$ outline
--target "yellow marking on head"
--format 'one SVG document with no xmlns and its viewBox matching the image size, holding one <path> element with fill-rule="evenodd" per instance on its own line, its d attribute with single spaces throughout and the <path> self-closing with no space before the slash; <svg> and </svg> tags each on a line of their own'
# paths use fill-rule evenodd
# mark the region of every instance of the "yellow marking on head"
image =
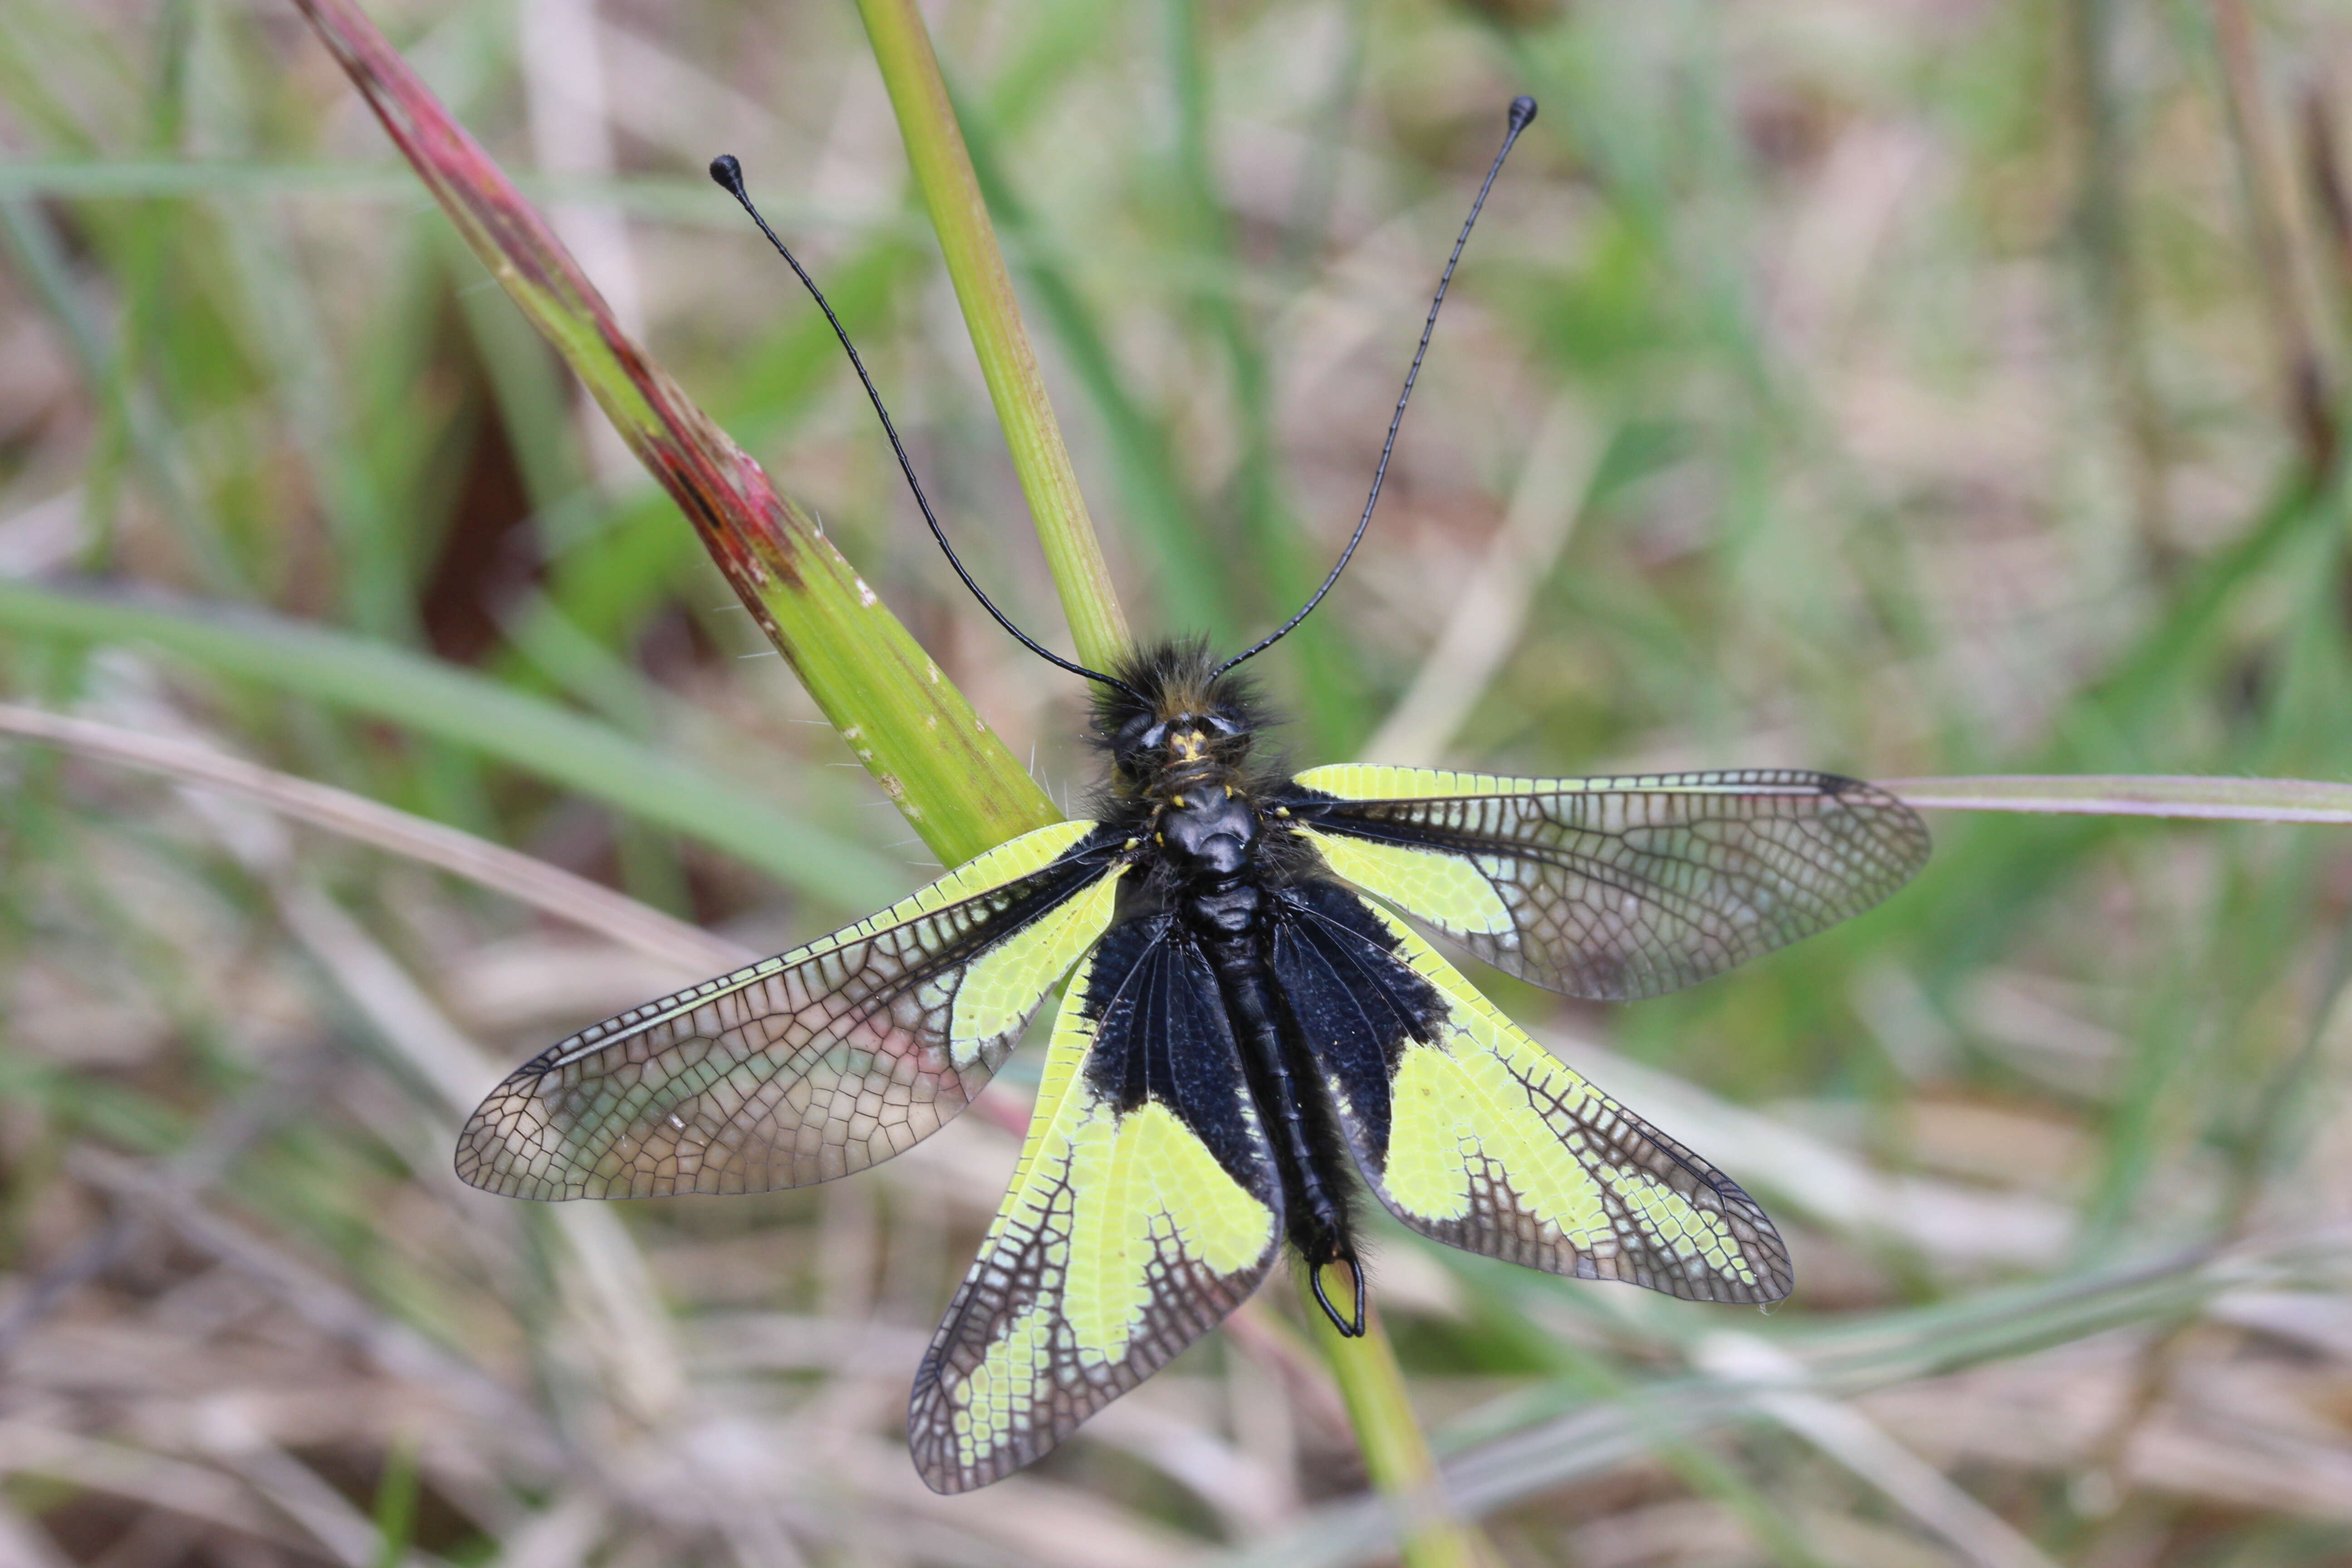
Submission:
<svg viewBox="0 0 2352 1568">
<path fill-rule="evenodd" d="M 1180 810 L 1185 809 L 1185 801 L 1183 795 L 1180 794 L 1171 796 L 1171 804 Z"/>
<path fill-rule="evenodd" d="M 1118 864 L 1092 885 L 971 962 L 956 995 L 949 1034 L 952 1061 L 960 1068 L 968 1067 L 982 1056 L 982 1047 L 1019 1024 L 1110 922 L 1118 880 L 1128 867 Z"/>
<path fill-rule="evenodd" d="M 1514 929 L 1511 914 L 1490 881 L 1471 860 L 1456 855 L 1382 843 L 1306 827 L 1300 830 L 1315 843 L 1334 873 L 1454 932 L 1484 934 L 1508 933 Z"/>
</svg>

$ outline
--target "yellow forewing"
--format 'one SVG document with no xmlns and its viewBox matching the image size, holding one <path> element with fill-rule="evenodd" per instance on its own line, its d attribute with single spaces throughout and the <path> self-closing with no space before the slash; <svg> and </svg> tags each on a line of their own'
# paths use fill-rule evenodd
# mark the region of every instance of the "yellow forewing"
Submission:
<svg viewBox="0 0 2352 1568">
<path fill-rule="evenodd" d="M 1041 999 L 1107 929 L 1115 905 L 1122 866 L 971 961 L 966 967 L 954 998 L 950 1039 L 957 1067 L 968 1067 L 986 1044 L 1028 1020 Z"/>
<path fill-rule="evenodd" d="M 523 1066 L 488 1097 L 461 1133 L 457 1169 L 467 1182 L 509 1195 L 542 1199 L 765 1191 L 841 1176 L 907 1149 L 959 1110 L 1003 1061 L 1048 991 L 1109 924 L 1122 864 L 1101 844 L 1076 856 L 1095 825 L 1071 821 L 1039 829 L 985 853 L 879 913 L 811 943 L 591 1026 Z"/>
<path fill-rule="evenodd" d="M 1368 1179 L 1387 1205 L 1409 1226 L 1453 1245 L 1562 1274 L 1625 1280 L 1694 1300 L 1762 1302 L 1784 1297 L 1791 1284 L 1786 1249 L 1759 1208 L 1729 1180 L 1623 1109 L 1525 1036 L 1397 916 L 1377 911 L 1400 942 L 1394 953 L 1433 986 L 1445 1005 L 1433 1042 L 1405 1041 L 1391 1076 L 1386 1152 L 1359 1148 Z"/>
<path fill-rule="evenodd" d="M 934 1489 L 952 1492 L 988 1483 L 1048 1450 L 1093 1412 L 1141 1380 L 1247 1297 L 1270 1264 L 1280 1237 L 1275 1207 L 1235 1180 L 1178 1114 L 1150 1099 L 1122 1114 L 1094 1090 L 1086 1068 L 1093 1051 L 1127 1049 L 1126 1037 L 1102 1041 L 1087 1004 L 1097 962 L 1091 957 L 1073 979 L 1056 1024 L 1028 1136 L 1011 1188 L 919 1374 L 909 1414 L 909 1438 L 919 1468 Z"/>
<path fill-rule="evenodd" d="M 1309 829 L 1301 830 L 1337 875 L 1449 931 L 1467 933 L 1503 934 L 1512 931 L 1512 915 L 1490 879 L 1471 859 L 1457 854 L 1380 842 Z"/>
<path fill-rule="evenodd" d="M 1434 770 L 1345 763 L 1300 773 L 1280 810 L 1284 824 L 1316 846 L 1333 872 L 1436 927 L 1484 960 L 1536 983 L 1581 996 L 1624 1001 L 1685 986 L 1858 913 L 1894 891 L 1926 861 L 1929 845 L 1924 825 L 1906 805 L 1862 781 L 1800 770 L 1757 769 L 1584 779 L 1523 779 Z"/>
<path fill-rule="evenodd" d="M 1340 763 L 1314 768 L 1296 775 L 1295 784 L 1349 800 L 1374 800 L 1547 794 L 1584 789 L 1593 784 L 1609 784 L 1623 781 L 1569 779 L 1529 779 L 1450 771 L 1362 763 Z"/>
</svg>

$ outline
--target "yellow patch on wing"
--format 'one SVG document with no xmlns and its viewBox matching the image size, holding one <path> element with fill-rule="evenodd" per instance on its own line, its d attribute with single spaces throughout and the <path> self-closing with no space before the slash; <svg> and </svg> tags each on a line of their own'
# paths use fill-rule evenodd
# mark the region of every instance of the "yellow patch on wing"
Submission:
<svg viewBox="0 0 2352 1568">
<path fill-rule="evenodd" d="M 1747 1261 L 1722 1215 L 1701 1210 L 1649 1173 L 1611 1167 L 1608 1173 L 1610 1188 L 1630 1204 L 1648 1237 L 1680 1258 L 1698 1258 L 1718 1273 L 1726 1273 L 1748 1284 L 1757 1283 L 1758 1274 Z"/>
<path fill-rule="evenodd" d="M 1253 1265 L 1266 1248 L 1271 1212 L 1228 1174 L 1195 1134 L 1164 1106 L 1150 1101 L 1122 1118 L 1097 1101 L 1068 1132 L 1061 1150 L 1049 1145 L 1045 1160 L 1066 1160 L 1061 1177 L 1076 1194 L 1064 1307 L 1083 1366 L 1123 1359 L 1152 1299 L 1155 1274 L 1164 1256 L 1179 1253 L 1223 1276 Z"/>
<path fill-rule="evenodd" d="M 1775 1272 L 1765 1259 L 1750 1257 L 1725 1214 L 1696 1205 L 1649 1169 L 1660 1147 L 1647 1128 L 1519 1030 L 1399 918 L 1381 910 L 1378 915 L 1399 938 L 1401 956 L 1436 987 L 1449 1006 L 1436 1044 L 1409 1043 L 1391 1075 L 1390 1138 L 1381 1186 L 1400 1217 L 1437 1226 L 1467 1221 L 1523 1230 L 1531 1253 L 1570 1247 L 1601 1275 L 1651 1283 L 1656 1275 L 1699 1276 L 1754 1289 Z"/>
<path fill-rule="evenodd" d="M 1045 868 L 1095 827 L 1094 822 L 1079 820 L 1049 825 L 995 847 L 877 913 L 804 945 L 690 988 L 661 1002 L 635 1009 L 595 1031 L 583 1031 L 582 1049 L 601 1048 L 623 1034 L 637 1034 L 743 991 L 765 978 L 917 920 L 950 905 L 984 894 Z M 1029 996 L 1032 1005 L 1059 978 L 1058 971 Z M 965 1065 L 965 1051 L 959 1040 L 956 1065 Z M 1083 897 L 1069 903 L 1085 904 Z"/>
<path fill-rule="evenodd" d="M 1348 800 L 1372 800 L 1554 793 L 1583 787 L 1583 780 L 1536 780 L 1451 771 L 1361 763 L 1339 763 L 1318 767 L 1296 775 L 1296 784 Z"/>
<path fill-rule="evenodd" d="M 1818 795 L 1818 784 L 1794 782 L 1777 784 L 1747 774 L 1661 774 L 1611 777 L 1533 779 L 1472 773 L 1362 763 L 1339 763 L 1314 768 L 1296 775 L 1297 784 L 1346 800 L 1365 801 L 1588 793 L 1706 795 Z"/>
<path fill-rule="evenodd" d="M 971 1372 L 956 1393 L 955 1434 L 959 1463 L 970 1467 L 1015 1436 L 1025 1423 L 1034 1419 L 1041 1393 L 1040 1379 L 1048 1375 L 1053 1350 L 1054 1323 L 1050 1312 L 1041 1303 L 1032 1303 L 1013 1315 L 991 1343 L 980 1365 Z"/>
<path fill-rule="evenodd" d="M 1502 935 L 1514 930 L 1512 916 L 1486 868 L 1465 857 L 1304 827 L 1299 832 L 1315 845 L 1335 875 L 1454 931 Z"/>
<path fill-rule="evenodd" d="M 983 854 L 882 911 L 809 944 L 647 1003 L 580 1030 L 515 1070 L 485 1099 L 460 1133 L 457 1164 L 462 1180 L 497 1193 L 546 1200 L 775 1190 L 841 1176 L 902 1152 L 957 1114 L 1012 1050 L 1034 1009 L 1111 919 L 1112 858 L 1082 853 L 1093 825 L 1072 821 L 1039 829 Z M 982 984 L 968 1002 L 962 992 L 977 970 Z"/>
<path fill-rule="evenodd" d="M 1119 880 L 1127 867 L 1118 865 L 1081 894 L 1068 900 L 969 963 L 955 994 L 950 1036 L 951 1057 L 957 1068 L 967 1067 L 979 1057 L 982 1047 L 1029 1016 L 1040 999 L 1102 934 L 1113 914 Z"/>
<path fill-rule="evenodd" d="M 1510 918 L 1508 930 L 1479 930 L 1393 890 L 1381 894 L 1507 972 L 1576 996 L 1630 1001 L 1686 986 L 1861 912 L 1897 889 L 1927 859 L 1929 838 L 1916 814 L 1884 791 L 1859 781 L 1802 770 L 1749 769 L 1590 778 L 1521 779 L 1478 773 L 1352 764 L 1308 771 L 1295 783 L 1324 798 L 1293 798 L 1286 809 L 1296 826 L 1327 835 L 1459 854 L 1486 879 Z"/>
<path fill-rule="evenodd" d="M 1386 1178 L 1390 1196 L 1411 1214 L 1430 1220 L 1457 1220 L 1470 1213 L 1475 1184 L 1507 1171 L 1521 1201 L 1538 1220 L 1558 1228 L 1571 1244 L 1588 1252 L 1605 1224 L 1600 1184 L 1530 1102 L 1524 1087 L 1474 1026 L 1455 1029 L 1441 1046 L 1408 1045 L 1392 1079 L 1391 1130 Z"/>
<path fill-rule="evenodd" d="M 1072 820 L 1040 827 L 983 852 L 903 900 L 851 926 L 845 927 L 801 949 L 767 962 L 761 968 L 800 962 L 886 929 L 905 924 L 922 915 L 1002 887 L 1045 868 L 1096 827 L 1093 821 Z"/>
<path fill-rule="evenodd" d="M 1082 1010 L 1095 961 L 1090 957 L 1073 978 L 1054 1033 L 1029 1131 L 1013 1180 L 959 1300 L 927 1360 L 909 1419 L 919 1465 L 932 1486 L 949 1491 L 982 1483 L 1043 1451 L 1088 1414 L 1158 1365 L 1233 1304 L 1228 1300 L 1203 1318 L 1197 1300 L 1171 1300 L 1171 1290 L 1198 1290 L 1201 1274 L 1237 1283 L 1242 1295 L 1269 1263 L 1279 1237 L 1276 1213 L 1234 1179 L 1181 1119 L 1154 1100 L 1123 1116 L 1094 1094 L 1082 1071 L 1097 1029 Z M 970 1372 L 955 1374 L 960 1352 L 984 1344 Z"/>
</svg>

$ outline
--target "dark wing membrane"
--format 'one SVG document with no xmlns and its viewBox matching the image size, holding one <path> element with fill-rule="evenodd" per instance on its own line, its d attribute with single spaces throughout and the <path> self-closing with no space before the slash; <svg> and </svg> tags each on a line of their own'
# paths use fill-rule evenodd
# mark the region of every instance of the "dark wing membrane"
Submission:
<svg viewBox="0 0 2352 1568">
<path fill-rule="evenodd" d="M 1279 898 L 1271 963 L 1278 988 L 1325 1070 L 1351 1152 L 1376 1195 L 1406 1226 L 1449 1246 L 1561 1275 L 1626 1281 L 1692 1300 L 1760 1303 L 1780 1300 L 1793 1285 L 1787 1248 L 1759 1205 L 1728 1178 L 1609 1099 L 1519 1031 L 1399 918 L 1330 883 L 1306 883 Z"/>
<path fill-rule="evenodd" d="M 961 1110 L 1010 1053 L 1043 997 L 1109 924 L 1119 872 L 1117 837 L 1087 823 L 1060 823 L 1005 843 L 877 915 L 811 944 L 626 1012 L 559 1043 L 512 1074 L 476 1110 L 460 1135 L 456 1164 L 465 1182 L 505 1195 L 548 1200 L 769 1191 L 840 1177 L 902 1152 Z"/>
<path fill-rule="evenodd" d="M 1594 999 L 1631 1001 L 1686 986 L 1861 912 L 1895 891 L 1926 862 L 1930 841 L 1914 811 L 1874 785 L 1833 775 L 1793 770 L 1755 770 L 1580 780 L 1525 780 L 1417 769 L 1344 765 L 1310 770 L 1276 800 L 1338 874 L 1430 923 L 1498 968 L 1556 990 Z"/>
<path fill-rule="evenodd" d="M 1026 1143 L 1012 1186 L 920 1368 L 909 1405 L 909 1443 L 918 1469 L 935 1490 L 952 1493 L 985 1485 L 1046 1453 L 1096 1411 L 1137 1384 L 1247 1299 L 1278 1251 L 1282 1199 L 1272 1152 L 1248 1096 L 1211 968 L 1169 916 L 1135 918 L 1114 928 L 1074 979 L 1057 1021 Z"/>
</svg>

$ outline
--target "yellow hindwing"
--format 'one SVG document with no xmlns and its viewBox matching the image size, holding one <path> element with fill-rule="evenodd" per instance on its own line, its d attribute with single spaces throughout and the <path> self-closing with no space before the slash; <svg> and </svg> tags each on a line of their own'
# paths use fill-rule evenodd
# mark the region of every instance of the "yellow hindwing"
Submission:
<svg viewBox="0 0 2352 1568">
<path fill-rule="evenodd" d="M 1397 915 L 1376 910 L 1401 943 L 1396 953 L 1438 990 L 1447 1009 L 1435 1043 L 1407 1042 L 1391 1075 L 1390 1131 L 1384 1168 L 1373 1180 L 1381 1197 L 1406 1224 L 1453 1244 L 1561 1273 L 1626 1280 L 1696 1300 L 1766 1301 L 1786 1295 L 1790 1281 L 1785 1249 L 1759 1210 L 1737 1186 L 1607 1097 L 1518 1029 Z"/>
<path fill-rule="evenodd" d="M 919 1468 L 935 1489 L 952 1491 L 983 1484 L 1044 1453 L 1095 1410 L 1147 1375 L 1245 1296 L 1272 1259 L 1279 1235 L 1275 1211 L 1234 1179 L 1188 1126 L 1164 1105 L 1151 1100 L 1122 1114 L 1093 1090 L 1084 1071 L 1097 1032 L 1084 1005 L 1096 962 L 1090 957 L 1073 977 L 1056 1023 L 1026 1141 L 1011 1187 L 919 1374 L 910 1411 L 910 1438 Z"/>
</svg>

